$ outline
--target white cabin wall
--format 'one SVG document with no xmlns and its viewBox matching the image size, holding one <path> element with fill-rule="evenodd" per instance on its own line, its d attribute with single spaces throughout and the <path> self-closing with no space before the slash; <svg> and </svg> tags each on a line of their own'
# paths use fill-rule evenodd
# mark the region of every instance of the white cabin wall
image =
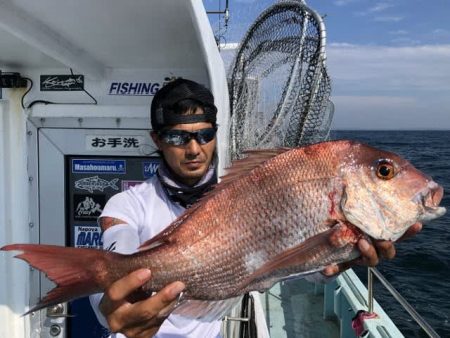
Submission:
<svg viewBox="0 0 450 338">
<path fill-rule="evenodd" d="M 214 96 L 216 105 L 219 111 L 217 123 L 220 127 L 218 131 L 218 152 L 220 164 L 219 165 L 219 177 L 224 174 L 224 167 L 229 166 L 229 152 L 228 148 L 229 144 L 229 95 L 228 91 L 225 67 L 214 37 L 208 18 L 204 10 L 202 2 L 197 0 L 191 0 L 192 4 L 192 16 L 194 25 L 201 48 L 205 65 L 209 79 L 210 88 Z"/>
<path fill-rule="evenodd" d="M 21 107 L 20 99 L 24 92 L 23 88 L 13 90 L 3 90 L 4 99 L 0 101 L 0 157 L 1 161 L 0 170 L 0 246 L 12 243 L 29 243 L 28 208 L 28 185 L 26 145 L 26 118 Z M 1 252 L 0 277 L 0 317 L 2 322 L 8 325 L 0 325 L 0 337 L 29 337 L 29 318 L 21 316 L 28 305 L 30 292 L 29 269 L 25 263 L 17 264 L 17 261 L 11 259 L 11 253 Z"/>
<path fill-rule="evenodd" d="M 112 82 L 156 82 L 162 84 L 167 77 L 184 77 L 200 82 L 212 90 L 218 107 L 220 176 L 227 161 L 229 106 L 227 84 L 224 66 L 206 13 L 201 0 L 173 0 L 169 2 L 152 2 L 140 1 L 136 8 L 152 6 L 146 14 L 150 29 L 138 37 L 143 42 L 134 48 L 120 48 L 132 40 L 135 33 L 131 26 L 117 27 L 104 26 L 104 39 L 90 26 L 86 29 L 93 34 L 88 37 L 75 35 L 78 22 L 69 22 L 71 29 L 62 24 L 58 29 L 58 34 L 91 52 L 92 59 L 99 60 L 104 68 L 100 76 L 92 76 L 95 71 L 87 71 L 76 63 L 69 63 L 73 56 L 57 58 L 61 53 L 57 45 L 42 49 L 38 43 L 30 43 L 29 39 L 13 39 L 13 35 L 5 41 L 0 38 L 1 46 L 10 46 L 11 62 L 0 65 L 2 72 L 18 72 L 34 81 L 33 89 L 25 96 L 25 105 L 38 99 L 67 104 L 38 104 L 24 111 L 21 106 L 21 99 L 26 89 L 3 89 L 3 97 L 0 102 L 0 246 L 13 243 L 36 243 L 40 241 L 39 232 L 38 202 L 36 196 L 37 177 L 30 183 L 27 175 L 37 175 L 36 163 L 26 165 L 30 150 L 27 146 L 27 119 L 30 118 L 36 127 L 49 126 L 50 121 L 61 127 L 71 119 L 89 121 L 110 117 L 118 118 L 137 118 L 144 121 L 142 128 L 150 128 L 150 107 L 152 96 L 109 95 Z M 37 272 L 31 272 L 27 264 L 12 258 L 12 253 L 0 252 L 0 338 L 40 337 L 39 319 L 30 315 L 22 316 L 29 306 L 36 304 L 39 292 Z M 85 88 L 98 100 L 98 105 L 84 104 L 92 101 L 85 92 L 41 92 L 39 86 L 40 74 L 70 74 L 70 66 L 74 73 L 85 75 Z M 16 4 L 29 14 L 34 14 L 29 9 L 33 6 L 42 11 L 38 17 L 40 21 L 45 21 L 50 27 L 55 23 L 49 19 L 62 18 L 43 9 L 65 8 L 70 2 L 76 9 L 83 8 L 79 2 L 70 0 L 66 3 L 48 0 L 38 4 L 28 0 L 23 0 Z M 16 34 L 20 32 L 31 38 L 37 35 L 32 31 L 15 30 L 15 24 L 9 26 Z M 130 5 L 115 0 L 113 5 L 125 11 Z M 114 42 L 114 51 L 108 50 L 108 41 L 118 37 L 123 37 Z M 88 14 L 93 13 L 90 2 L 82 0 Z M 74 128 L 89 128 L 88 122 L 81 123 Z M 93 5 L 103 8 L 102 2 L 94 1 Z M 175 29 L 174 21 L 180 24 L 182 31 Z M 108 25 L 109 20 L 106 15 L 101 24 Z M 87 20 L 84 25 L 94 25 L 95 21 Z M 83 58 L 78 64 L 89 64 Z M 104 47 L 98 49 L 98 43 L 104 43 Z M 30 222 L 35 223 L 33 228 L 28 227 Z M 106 126 L 106 128 L 121 128 L 117 126 Z M 166 29 L 167 24 L 172 30 Z"/>
</svg>

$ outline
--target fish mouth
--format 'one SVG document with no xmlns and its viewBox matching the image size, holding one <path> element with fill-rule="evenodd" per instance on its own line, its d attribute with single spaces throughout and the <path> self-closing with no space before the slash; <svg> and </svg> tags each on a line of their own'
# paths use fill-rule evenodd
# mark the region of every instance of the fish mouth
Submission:
<svg viewBox="0 0 450 338">
<path fill-rule="evenodd" d="M 446 213 L 446 208 L 439 205 L 443 197 L 443 188 L 433 181 L 430 181 L 425 189 L 416 194 L 413 200 L 421 206 L 423 210 L 419 217 L 418 221 L 429 221 L 434 219 L 440 217 Z"/>
</svg>

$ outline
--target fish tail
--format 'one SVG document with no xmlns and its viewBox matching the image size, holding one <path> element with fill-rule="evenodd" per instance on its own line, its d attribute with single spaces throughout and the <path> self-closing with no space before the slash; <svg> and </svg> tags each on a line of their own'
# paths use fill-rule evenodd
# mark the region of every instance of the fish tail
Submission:
<svg viewBox="0 0 450 338">
<path fill-rule="evenodd" d="M 58 285 L 53 289 L 35 306 L 23 315 L 25 315 L 46 307 L 102 291 L 109 283 L 108 272 L 114 258 L 122 255 L 115 253 L 93 249 L 77 248 L 48 245 L 26 244 L 14 244 L 2 247 L 0 250 L 7 251 L 23 251 L 14 257 L 16 257 L 25 261 L 33 267 L 45 273 L 49 279 Z"/>
</svg>

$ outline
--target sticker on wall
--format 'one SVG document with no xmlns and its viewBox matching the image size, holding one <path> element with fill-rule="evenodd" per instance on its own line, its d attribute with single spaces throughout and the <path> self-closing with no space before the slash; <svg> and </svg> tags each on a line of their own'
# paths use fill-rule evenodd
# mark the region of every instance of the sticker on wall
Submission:
<svg viewBox="0 0 450 338">
<path fill-rule="evenodd" d="M 122 191 L 128 190 L 129 189 L 134 186 L 141 184 L 144 181 L 132 180 L 123 180 L 122 183 Z"/>
<path fill-rule="evenodd" d="M 102 209 L 105 204 L 106 200 L 105 195 L 96 195 L 74 194 L 74 219 L 77 221 L 96 221 L 96 220 L 103 210 Z"/>
<path fill-rule="evenodd" d="M 102 160 L 80 159 L 72 159 L 72 173 L 78 173 L 111 174 L 126 174 L 126 160 Z"/>
<path fill-rule="evenodd" d="M 40 91 L 84 91 L 84 75 L 70 75 L 64 74 L 66 75 L 40 75 Z"/>
<path fill-rule="evenodd" d="M 75 188 L 82 190 L 86 190 L 93 194 L 94 191 L 98 191 L 103 192 L 104 190 L 109 188 L 115 190 L 120 190 L 116 183 L 120 180 L 117 178 L 113 179 L 109 181 L 104 179 L 99 178 L 99 176 L 95 176 L 91 177 L 85 178 L 75 181 Z"/>
<path fill-rule="evenodd" d="M 90 151 L 115 151 L 136 152 L 140 147 L 146 143 L 149 143 L 144 136 L 135 136 L 127 135 L 129 136 L 121 135 L 122 136 L 114 135 L 86 135 L 85 139 L 86 149 Z"/>
<path fill-rule="evenodd" d="M 79 248 L 89 248 L 102 249 L 103 244 L 102 237 L 101 228 L 94 224 L 90 225 L 74 225 L 74 247 Z"/>
<path fill-rule="evenodd" d="M 158 90 L 168 83 L 182 77 L 171 75 L 164 77 L 163 83 L 157 82 L 146 82 L 124 81 L 116 81 L 110 83 L 108 91 L 108 95 L 133 96 L 154 96 Z"/>
<path fill-rule="evenodd" d="M 158 90 L 160 89 L 161 85 L 159 82 L 111 82 L 109 88 L 108 95 L 134 96 L 151 96 L 155 95 Z"/>
<path fill-rule="evenodd" d="M 159 166 L 159 160 L 155 160 L 151 161 L 146 161 L 142 162 L 143 170 L 143 174 L 144 178 L 148 179 L 155 175 Z"/>
</svg>

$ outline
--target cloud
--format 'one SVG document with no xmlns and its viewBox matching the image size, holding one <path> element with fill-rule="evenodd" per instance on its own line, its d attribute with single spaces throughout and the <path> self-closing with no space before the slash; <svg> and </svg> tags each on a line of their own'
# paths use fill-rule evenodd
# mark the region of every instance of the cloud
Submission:
<svg viewBox="0 0 450 338">
<path fill-rule="evenodd" d="M 391 15 L 393 16 L 380 16 L 374 17 L 374 19 L 372 20 L 379 22 L 398 22 L 403 20 L 405 18 L 402 16 L 395 16 Z"/>
<path fill-rule="evenodd" d="M 450 45 L 428 45 L 397 47 L 356 45 L 346 43 L 330 44 L 327 49 L 327 64 L 333 87 L 333 100 L 336 106 L 335 121 L 335 128 L 366 129 L 450 129 L 450 62 Z"/>
<path fill-rule="evenodd" d="M 450 112 L 444 108 L 450 106 L 450 99 L 442 98 L 438 100 L 435 105 L 430 106 L 427 102 L 410 97 L 374 96 L 334 96 L 330 97 L 335 105 L 335 113 L 332 128 L 335 129 L 389 130 L 421 130 L 440 129 L 446 130 L 450 129 Z"/>
<path fill-rule="evenodd" d="M 391 43 L 398 46 L 407 46 L 420 45 L 421 43 L 421 41 L 419 40 L 407 37 L 406 36 L 402 37 L 398 37 L 391 40 Z"/>
<path fill-rule="evenodd" d="M 382 2 L 377 4 L 362 11 L 355 12 L 354 15 L 360 17 L 371 17 L 373 21 L 382 22 L 398 22 L 404 19 L 404 17 L 400 15 L 393 15 L 383 14 L 386 10 L 394 7 L 393 3 Z"/>
<path fill-rule="evenodd" d="M 337 6 L 344 6 L 348 5 L 352 3 L 358 2 L 360 0 L 335 0 L 333 3 Z"/>
<path fill-rule="evenodd" d="M 394 5 L 389 3 L 380 3 L 370 8 L 369 9 L 368 11 L 372 13 L 375 13 L 383 11 L 389 8 L 394 7 Z"/>
<path fill-rule="evenodd" d="M 450 33 L 450 31 L 445 29 L 437 28 L 436 30 L 435 28 L 432 32 L 433 34 L 442 35 L 446 35 Z"/>
<path fill-rule="evenodd" d="M 394 35 L 407 35 L 409 32 L 406 30 L 405 30 L 399 29 L 401 30 L 389 31 L 389 34 Z"/>
<path fill-rule="evenodd" d="M 426 34 L 432 39 L 437 40 L 441 39 L 442 40 L 450 40 L 450 30 L 446 29 L 439 28 L 432 30 L 431 34 Z"/>
<path fill-rule="evenodd" d="M 389 3 L 380 3 L 376 5 L 371 7 L 364 11 L 357 12 L 356 15 L 361 16 L 367 16 L 375 13 L 379 13 L 384 11 L 387 9 L 394 7 L 394 5 Z"/>
<path fill-rule="evenodd" d="M 450 44 L 444 45 L 391 46 L 359 45 L 343 42 L 329 44 L 327 48 L 327 61 L 328 72 L 332 81 L 332 99 L 336 107 L 334 118 L 334 128 L 341 129 L 450 129 L 450 62 Z M 234 56 L 236 44 L 232 44 L 226 49 L 220 52 L 228 66 Z"/>
<path fill-rule="evenodd" d="M 333 124 L 333 129 L 395 129 L 404 125 L 405 116 L 402 112 L 410 111 L 414 109 L 416 105 L 416 101 L 414 98 L 402 97 L 376 96 L 332 96 L 331 99 L 335 105 L 335 112 Z"/>
<path fill-rule="evenodd" d="M 327 50 L 327 61 L 331 76 L 339 83 L 348 83 L 349 86 L 342 89 L 353 91 L 357 88 L 368 91 L 381 91 L 410 92 L 414 90 L 435 91 L 450 91 L 450 49 L 450 45 L 429 45 L 396 47 L 341 44 L 330 44 Z"/>
</svg>

